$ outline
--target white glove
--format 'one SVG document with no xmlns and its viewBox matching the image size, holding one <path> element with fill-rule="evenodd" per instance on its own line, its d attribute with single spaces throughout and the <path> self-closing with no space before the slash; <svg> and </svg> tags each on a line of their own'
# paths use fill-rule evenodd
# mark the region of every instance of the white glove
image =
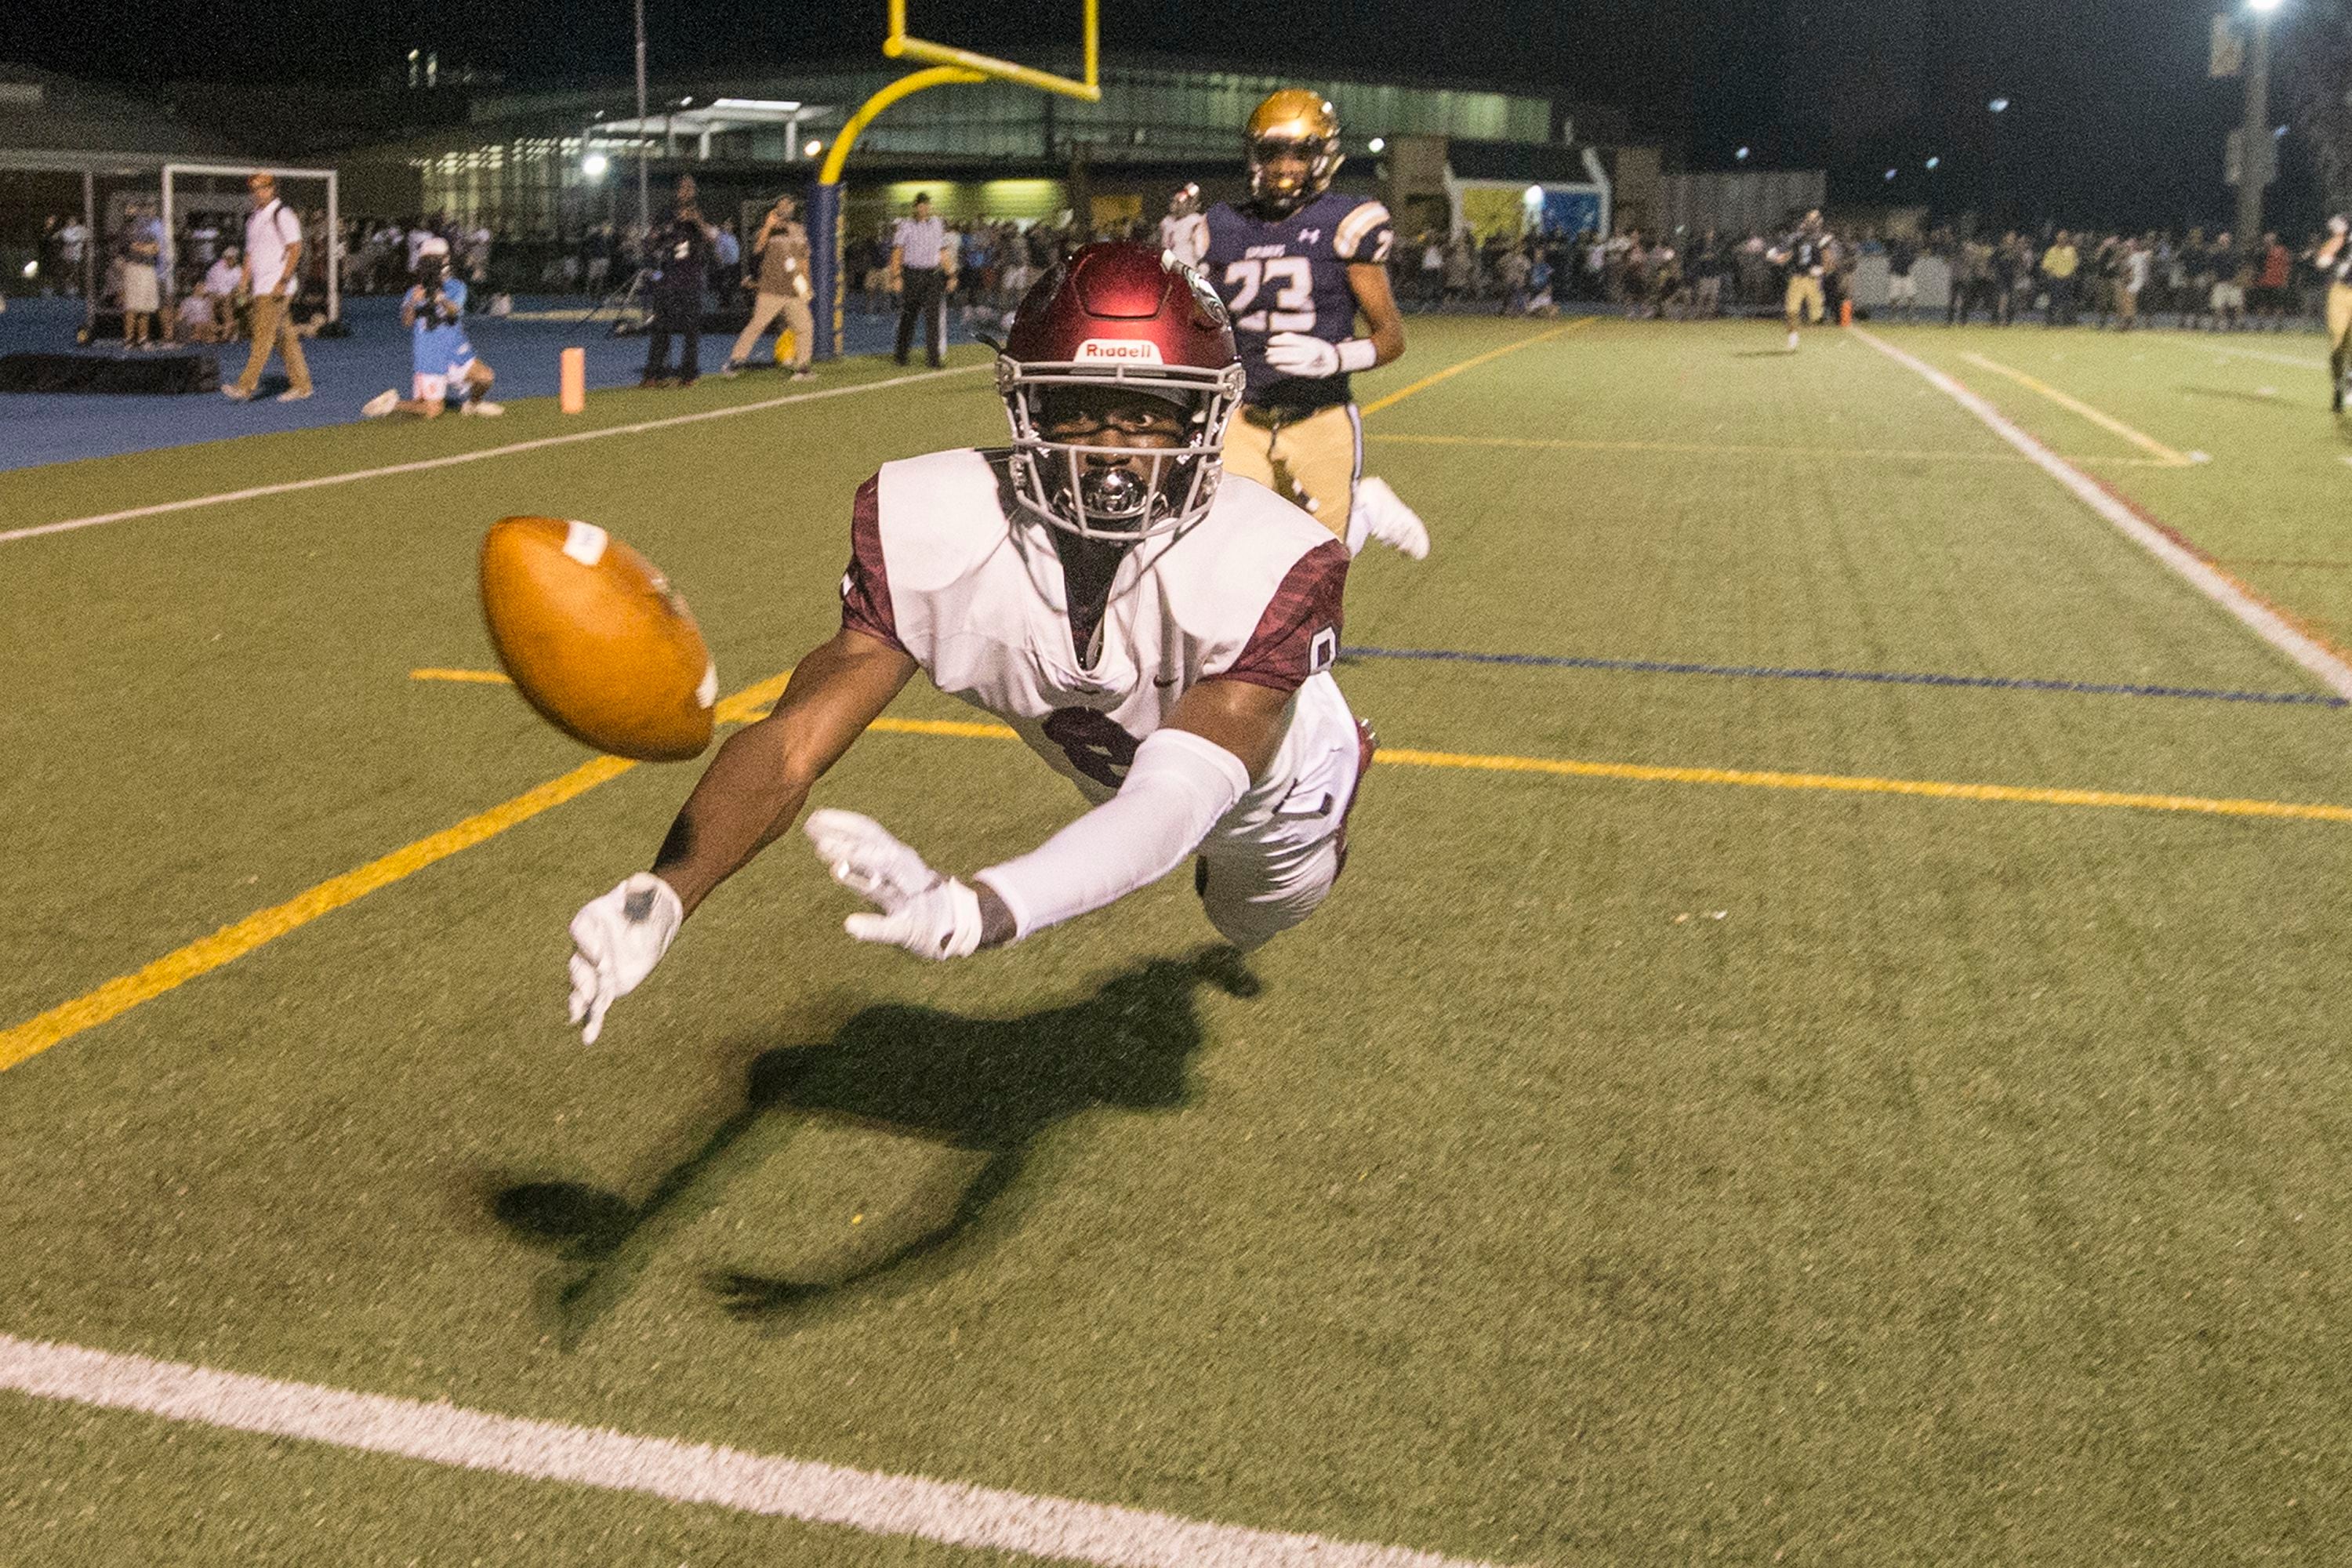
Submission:
<svg viewBox="0 0 2352 1568">
<path fill-rule="evenodd" d="M 1269 337 L 1265 353 L 1269 365 L 1286 376 L 1322 380 L 1340 374 L 1341 363 L 1339 346 L 1328 341 L 1295 332 L 1280 332 Z"/>
<path fill-rule="evenodd" d="M 641 984 L 663 956 L 685 917 L 681 900 L 668 884 L 650 873 L 637 873 L 581 909 L 569 927 L 576 949 L 569 963 L 570 984 L 569 1016 L 572 1024 L 583 1026 L 583 1044 L 593 1045 L 609 1005 Z"/>
<path fill-rule="evenodd" d="M 968 956 L 978 949 L 982 921 L 975 890 L 930 868 L 919 854 L 869 817 L 835 808 L 812 812 L 803 829 L 836 881 L 876 904 L 881 912 L 852 913 L 845 922 L 845 930 L 856 940 L 897 945 L 919 957 L 934 961 Z"/>
</svg>

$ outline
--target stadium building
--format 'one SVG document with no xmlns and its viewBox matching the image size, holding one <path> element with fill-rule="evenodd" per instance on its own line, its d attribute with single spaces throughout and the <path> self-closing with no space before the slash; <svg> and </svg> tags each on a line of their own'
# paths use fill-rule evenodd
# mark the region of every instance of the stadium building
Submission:
<svg viewBox="0 0 2352 1568">
<path fill-rule="evenodd" d="M 856 106 L 902 72 L 886 61 L 793 70 L 766 69 L 656 81 L 641 121 L 628 81 L 523 86 L 425 79 L 363 92 L 190 89 L 173 93 L 177 110 L 196 122 L 224 120 L 230 105 L 271 153 L 338 167 L 347 212 L 441 213 L 511 236 L 561 238 L 599 222 L 634 219 L 638 158 L 656 187 L 694 173 L 708 211 L 730 210 L 816 174 L 815 163 Z M 1192 179 L 1216 195 L 1243 179 L 1238 127 L 1265 93 L 1297 81 L 1256 71 L 1123 55 L 1103 64 L 1101 102 L 1077 102 L 998 82 L 932 90 L 892 107 L 860 136 L 850 169 L 847 216 L 853 231 L 926 189 L 944 216 L 1034 220 L 1076 212 L 1104 228 L 1131 217 L 1158 217 L 1170 188 Z M 1349 129 L 1344 187 L 1383 192 L 1408 230 L 1601 227 L 1645 221 L 1661 208 L 1659 149 L 1631 141 L 1621 114 L 1472 84 L 1357 78 L 1317 79 Z M 1077 70 L 1076 55 L 1040 62 L 1050 70 Z"/>
</svg>

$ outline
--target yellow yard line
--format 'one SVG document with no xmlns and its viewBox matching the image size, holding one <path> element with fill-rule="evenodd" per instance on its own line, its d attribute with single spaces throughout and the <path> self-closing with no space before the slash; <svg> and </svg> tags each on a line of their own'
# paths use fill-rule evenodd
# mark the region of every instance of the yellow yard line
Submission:
<svg viewBox="0 0 2352 1568">
<path fill-rule="evenodd" d="M 246 919 L 0 1034 L 0 1071 L 251 952 L 300 926 L 563 803 L 635 767 L 632 762 L 605 756 L 529 792 Z M 1900 795 L 1983 803 L 2021 804 L 2352 824 L 2352 805 L 1960 783 L 1384 749 L 1379 754 L 1380 765 L 1793 791 Z M 887 732 L 969 739 L 1017 740 L 1012 728 L 994 723 L 884 718 L 871 727 Z M 789 675 L 779 675 L 728 698 L 716 710 L 722 723 L 747 722 L 763 714 L 783 691 Z"/>
<path fill-rule="evenodd" d="M 1970 363 L 2002 375 L 2148 452 L 2166 467 L 2194 467 L 2193 459 L 2098 409 L 2022 372 L 1972 352 L 1962 356 Z"/>
<path fill-rule="evenodd" d="M 1703 784 L 1791 791 L 1889 795 L 1985 803 L 2021 804 L 2294 820 L 2352 823 L 2352 805 L 1870 777 L 1432 752 L 1382 747 L 1377 754 L 1377 765 L 1499 773 L 1525 773 L 1639 782 Z M 1014 730 L 998 723 L 883 719 L 871 728 L 902 733 L 999 740 L 1019 739 Z"/>
<path fill-rule="evenodd" d="M 0 1034 L 0 1070 L 5 1070 L 70 1037 L 240 958 L 283 935 L 616 778 L 637 765 L 628 760 L 608 756 L 596 758 L 546 784 L 319 885 L 286 902 L 260 910 Z M 715 710 L 719 723 L 739 723 L 772 705 L 782 693 L 788 677 L 780 674 L 728 698 Z M 443 672 L 478 678 L 486 672 Z"/>
<path fill-rule="evenodd" d="M 1759 444 L 1753 445 L 1477 437 L 1381 432 L 1366 437 L 1369 441 L 1456 447 L 1687 455 L 1759 456 L 2017 464 L 2029 461 L 2024 457 L 2011 452 L 1969 452 L 1889 448 L 1844 448 Z M 2117 457 L 2102 458 L 2069 458 L 2070 462 L 2153 467 L 2173 465 L 2152 458 Z"/>
<path fill-rule="evenodd" d="M 1360 417 L 1370 417 L 1450 378 L 1499 358 L 1591 325 L 1594 318 L 1581 318 L 1450 365 L 1360 407 Z"/>
<path fill-rule="evenodd" d="M 1511 773 L 1529 773 L 1643 782 L 1722 785 L 1762 789 L 1904 795 L 1975 802 L 2023 804 L 2281 819 L 2352 823 L 2352 806 L 2330 805 L 1899 779 L 1454 753 L 1384 749 L 1378 754 L 1379 764 Z"/>
</svg>

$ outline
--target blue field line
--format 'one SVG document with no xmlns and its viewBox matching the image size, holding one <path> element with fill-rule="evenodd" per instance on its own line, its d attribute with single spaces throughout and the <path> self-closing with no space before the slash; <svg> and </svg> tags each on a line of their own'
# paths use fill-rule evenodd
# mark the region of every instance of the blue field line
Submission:
<svg viewBox="0 0 2352 1568">
<path fill-rule="evenodd" d="M 2340 709 L 2352 705 L 2352 699 L 2328 694 L 2246 691 L 2180 687 L 2102 683 L 2021 678 L 1747 666 L 1727 666 L 1654 660 L 1447 650 L 1348 647 L 1341 649 L 1341 658 L 1446 662 L 1725 678 L 1829 681 L 2047 692 L 2077 695 L 2171 699 Z"/>
</svg>

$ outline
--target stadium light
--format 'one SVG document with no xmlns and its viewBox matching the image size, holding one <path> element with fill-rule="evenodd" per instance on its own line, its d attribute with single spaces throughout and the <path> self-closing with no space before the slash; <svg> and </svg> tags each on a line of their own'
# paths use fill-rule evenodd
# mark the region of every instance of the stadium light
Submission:
<svg viewBox="0 0 2352 1568">
<path fill-rule="evenodd" d="M 1377 136 L 1370 139 L 1368 144 L 1369 151 L 1376 154 L 1384 151 L 1386 146 L 1385 139 Z"/>
<path fill-rule="evenodd" d="M 589 180 L 601 180 L 608 171 L 610 162 L 604 153 L 591 152 L 584 156 L 582 163 L 582 172 Z"/>
<path fill-rule="evenodd" d="M 813 159 L 818 156 L 823 150 L 824 143 L 818 140 L 813 139 L 804 143 L 803 151 L 805 157 Z"/>
<path fill-rule="evenodd" d="M 1736 161 L 1744 162 L 1749 158 L 1751 152 L 1751 147 L 1743 145 L 1737 149 L 1735 155 Z"/>
<path fill-rule="evenodd" d="M 1931 156 L 1925 162 L 1925 168 L 1931 172 L 1938 169 L 1942 161 L 1939 156 Z"/>
<path fill-rule="evenodd" d="M 1895 180 L 1898 173 L 1897 169 L 1890 167 L 1885 173 L 1884 179 L 1887 182 L 1892 182 Z"/>
<path fill-rule="evenodd" d="M 38 270 L 38 263 L 37 259 L 26 261 L 22 269 L 22 276 L 28 279 L 37 278 Z"/>
<path fill-rule="evenodd" d="M 1990 111 L 1995 114 L 2004 113 L 2011 106 L 2011 100 L 2005 97 L 1995 97 L 1988 105 Z"/>
<path fill-rule="evenodd" d="M 1544 199 L 1544 187 L 1539 184 L 1530 184 L 1524 193 L 1524 199 L 1529 206 L 1539 206 Z"/>
<path fill-rule="evenodd" d="M 2281 8 L 2284 0 L 2247 0 L 2248 8 L 2254 13 L 2266 15 L 2275 12 Z"/>
</svg>

